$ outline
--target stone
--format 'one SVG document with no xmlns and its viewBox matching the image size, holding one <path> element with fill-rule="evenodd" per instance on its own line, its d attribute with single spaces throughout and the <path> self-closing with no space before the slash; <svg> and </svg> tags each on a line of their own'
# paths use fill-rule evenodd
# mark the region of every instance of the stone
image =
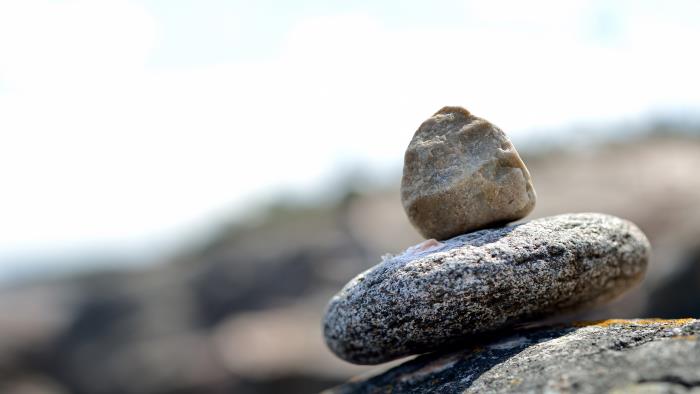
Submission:
<svg viewBox="0 0 700 394">
<path fill-rule="evenodd" d="M 444 107 L 421 125 L 414 135 L 405 153 L 401 193 L 403 206 L 412 224 L 426 238 L 445 239 L 479 229 L 524 218 L 535 206 L 536 196 L 529 172 L 513 145 L 504 132 L 486 120 L 471 115 L 466 109 L 459 107 Z"/>
<path fill-rule="evenodd" d="M 650 246 L 644 234 L 632 223 L 609 215 L 588 213 L 559 215 L 501 228 L 483 230 L 463 235 L 438 243 L 429 242 L 428 248 L 414 247 L 399 255 L 386 257 L 382 262 L 352 279 L 329 303 L 323 323 L 326 343 L 335 354 L 347 361 L 360 364 L 375 364 L 453 344 L 469 336 L 606 301 L 624 292 L 643 277 L 650 252 Z"/>
<path fill-rule="evenodd" d="M 659 320 L 653 319 L 637 320 L 612 320 L 553 327 L 541 327 L 513 331 L 504 337 L 486 337 L 455 350 L 418 357 L 377 376 L 351 382 L 327 391 L 326 394 L 377 393 L 419 393 L 428 392 L 451 393 L 689 393 L 700 393 L 700 321 L 693 319 Z"/>
</svg>

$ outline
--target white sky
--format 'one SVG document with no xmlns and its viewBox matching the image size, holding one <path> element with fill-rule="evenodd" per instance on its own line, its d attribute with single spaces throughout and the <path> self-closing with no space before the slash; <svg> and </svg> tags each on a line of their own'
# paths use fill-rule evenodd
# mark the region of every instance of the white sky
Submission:
<svg viewBox="0 0 700 394">
<path fill-rule="evenodd" d="M 700 4 L 697 0 L 654 2 L 630 1 L 430 1 L 362 2 L 332 1 L 96 1 L 0 0 L 0 278 L 22 270 L 41 270 L 49 259 L 96 251 L 146 251 L 159 240 L 171 239 L 181 232 L 248 209 L 266 192 L 314 189 L 349 163 L 361 163 L 374 172 L 400 167 L 405 146 L 420 122 L 444 105 L 461 105 L 501 126 L 518 141 L 532 131 L 551 130 L 576 124 L 616 121 L 672 110 L 700 111 L 700 23 Z"/>
</svg>

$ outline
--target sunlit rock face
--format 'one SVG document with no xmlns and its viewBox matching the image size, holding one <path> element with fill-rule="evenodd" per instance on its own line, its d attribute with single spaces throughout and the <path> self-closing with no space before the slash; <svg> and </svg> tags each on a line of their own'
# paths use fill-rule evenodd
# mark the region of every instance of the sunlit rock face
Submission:
<svg viewBox="0 0 700 394">
<path fill-rule="evenodd" d="M 419 357 L 374 377 L 354 380 L 325 393 L 327 394 L 374 393 L 382 392 L 405 393 L 437 392 L 442 393 L 649 393 L 695 393 L 700 379 L 700 340 L 700 321 L 692 319 L 657 320 L 653 319 L 635 319 L 631 320 L 613 320 L 513 331 L 504 336 L 481 337 L 480 341 L 466 344 L 460 348 Z"/>
</svg>

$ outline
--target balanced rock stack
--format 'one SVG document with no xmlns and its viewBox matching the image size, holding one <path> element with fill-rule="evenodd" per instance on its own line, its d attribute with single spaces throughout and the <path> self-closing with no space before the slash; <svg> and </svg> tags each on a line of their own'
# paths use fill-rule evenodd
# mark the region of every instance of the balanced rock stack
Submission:
<svg viewBox="0 0 700 394">
<path fill-rule="evenodd" d="M 513 225 L 506 224 L 523 218 L 534 209 L 536 195 L 529 172 L 507 136 L 497 127 L 459 107 L 445 107 L 423 123 L 416 132 L 406 151 L 401 191 L 402 202 L 411 222 L 428 240 L 397 255 L 389 257 L 351 280 L 329 303 L 323 323 L 326 343 L 335 354 L 346 361 L 359 364 L 377 364 L 405 356 L 448 348 L 475 335 L 605 302 L 623 292 L 642 279 L 651 249 L 645 235 L 632 223 L 612 216 L 594 213 L 564 214 Z"/>
</svg>

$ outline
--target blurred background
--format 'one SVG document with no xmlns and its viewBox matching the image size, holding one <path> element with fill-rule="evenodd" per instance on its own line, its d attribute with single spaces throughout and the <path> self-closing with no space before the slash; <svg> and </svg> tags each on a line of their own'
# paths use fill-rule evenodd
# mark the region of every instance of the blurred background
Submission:
<svg viewBox="0 0 700 394">
<path fill-rule="evenodd" d="M 655 252 L 644 283 L 612 304 L 576 318 L 635 317 L 699 317 L 700 311 L 700 32 L 699 1 L 385 1 L 101 1 L 0 0 L 0 393 L 302 393 L 318 391 L 374 369 L 350 365 L 333 357 L 323 345 L 320 321 L 326 301 L 351 277 L 378 262 L 381 255 L 402 250 L 421 240 L 403 213 L 398 193 L 404 150 L 420 123 L 444 105 L 460 105 L 500 126 L 510 136 L 529 167 L 539 197 L 532 218 L 567 212 L 601 211 L 634 220 L 649 236 Z"/>
</svg>

